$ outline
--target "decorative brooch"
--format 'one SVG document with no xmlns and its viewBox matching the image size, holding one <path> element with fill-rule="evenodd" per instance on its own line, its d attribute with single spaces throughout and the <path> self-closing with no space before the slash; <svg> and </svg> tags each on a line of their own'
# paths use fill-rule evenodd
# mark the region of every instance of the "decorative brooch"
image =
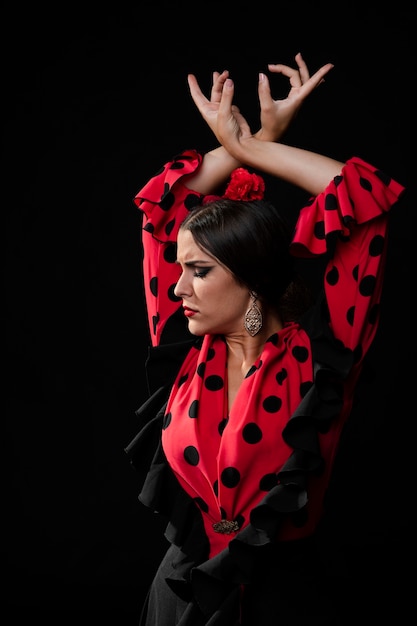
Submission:
<svg viewBox="0 0 417 626">
<path fill-rule="evenodd" d="M 215 532 L 223 534 L 230 534 L 239 530 L 239 526 L 237 522 L 224 519 L 222 519 L 222 520 L 213 524 L 213 528 Z"/>
</svg>

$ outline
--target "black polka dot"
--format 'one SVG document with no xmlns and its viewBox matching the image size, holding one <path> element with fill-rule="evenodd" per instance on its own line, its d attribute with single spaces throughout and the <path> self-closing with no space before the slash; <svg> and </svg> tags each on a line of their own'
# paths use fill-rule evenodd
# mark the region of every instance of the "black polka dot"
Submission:
<svg viewBox="0 0 417 626">
<path fill-rule="evenodd" d="M 201 203 L 201 196 L 196 195 L 196 194 L 191 193 L 189 194 L 188 194 L 184 201 L 184 205 L 188 211 L 192 210 L 193 209 Z"/>
<path fill-rule="evenodd" d="M 166 262 L 170 264 L 172 264 L 176 262 L 177 254 L 177 246 L 175 243 L 171 243 L 166 245 L 163 253 L 163 257 Z"/>
<path fill-rule="evenodd" d="M 341 183 L 343 180 L 343 175 L 340 174 L 340 175 L 335 176 L 333 180 L 334 180 L 335 186 L 338 187 Z"/>
<path fill-rule="evenodd" d="M 262 431 L 256 423 L 247 423 L 243 429 L 242 434 L 243 438 L 246 443 L 253 444 L 258 443 L 262 438 Z"/>
<path fill-rule="evenodd" d="M 213 484 L 213 491 L 216 497 L 217 495 L 218 497 L 218 480 L 216 479 Z"/>
<path fill-rule="evenodd" d="M 311 381 L 306 381 L 300 384 L 300 394 L 303 399 L 313 385 L 313 382 Z"/>
<path fill-rule="evenodd" d="M 279 385 L 282 385 L 285 380 L 288 376 L 287 370 L 284 368 L 282 368 L 282 370 L 276 374 L 276 380 Z"/>
<path fill-rule="evenodd" d="M 172 231 L 175 225 L 175 219 L 172 219 L 167 223 L 165 227 L 165 231 L 166 235 L 169 235 Z"/>
<path fill-rule="evenodd" d="M 262 477 L 259 483 L 259 489 L 262 491 L 269 491 L 277 485 L 277 475 L 274 473 L 269 473 L 271 474 L 267 474 Z"/>
<path fill-rule="evenodd" d="M 257 370 L 256 366 L 254 365 L 252 365 L 249 369 L 245 376 L 245 378 L 247 378 L 254 374 Z"/>
<path fill-rule="evenodd" d="M 152 294 L 152 295 L 156 297 L 158 294 L 158 277 L 155 276 L 150 279 L 149 286 L 150 291 Z"/>
<path fill-rule="evenodd" d="M 154 225 L 152 223 L 148 222 L 144 227 L 143 230 L 147 232 L 152 233 L 154 232 Z"/>
<path fill-rule="evenodd" d="M 176 286 L 176 284 L 174 283 L 168 288 L 168 292 L 167 294 L 169 299 L 174 302 L 178 302 L 183 298 L 177 297 L 174 291 Z"/>
<path fill-rule="evenodd" d="M 367 179 L 361 176 L 359 181 L 362 188 L 368 191 L 372 191 L 372 186 L 371 182 Z"/>
<path fill-rule="evenodd" d="M 339 274 L 338 270 L 334 265 L 331 270 L 326 274 L 326 280 L 329 285 L 333 286 L 337 284 L 339 280 Z"/>
<path fill-rule="evenodd" d="M 359 265 L 357 265 L 353 268 L 352 272 L 352 276 L 353 278 L 356 282 L 358 281 L 359 269 Z"/>
<path fill-rule="evenodd" d="M 369 275 L 363 278 L 360 282 L 359 287 L 359 291 L 361 295 L 365 296 L 369 296 L 373 293 L 375 288 L 376 280 L 375 276 Z"/>
<path fill-rule="evenodd" d="M 173 205 L 175 201 L 175 197 L 173 193 L 169 191 L 169 185 L 165 182 L 165 187 L 164 194 L 159 204 L 160 208 L 164 211 L 168 211 Z"/>
<path fill-rule="evenodd" d="M 245 519 L 243 515 L 239 514 L 234 519 L 235 522 L 237 523 L 239 528 L 243 528 L 242 527 L 245 521 Z"/>
<path fill-rule="evenodd" d="M 199 454 L 197 450 L 194 446 L 187 446 L 184 450 L 184 458 L 186 462 L 190 465 L 194 466 L 198 465 L 199 461 Z"/>
<path fill-rule="evenodd" d="M 170 425 L 172 418 L 172 414 L 169 412 L 164 415 L 162 428 L 165 429 Z"/>
<path fill-rule="evenodd" d="M 375 257 L 377 257 L 381 255 L 383 251 L 384 247 L 385 239 L 384 237 L 380 235 L 376 235 L 371 241 L 369 247 L 369 252 L 370 256 Z"/>
<path fill-rule="evenodd" d="M 182 375 L 178 381 L 178 388 L 182 386 L 188 379 L 189 375 L 187 372 L 186 374 Z"/>
<path fill-rule="evenodd" d="M 325 238 L 325 234 L 324 221 L 320 221 L 315 224 L 314 229 L 314 236 L 318 239 L 322 240 Z"/>
<path fill-rule="evenodd" d="M 158 323 L 160 318 L 159 313 L 155 314 L 157 315 L 152 316 L 152 320 L 153 334 L 156 334 L 157 326 Z"/>
<path fill-rule="evenodd" d="M 204 375 L 206 367 L 206 363 L 204 362 L 203 362 L 199 364 L 196 371 L 197 371 L 197 373 L 202 379 L 204 376 Z"/>
<path fill-rule="evenodd" d="M 190 418 L 197 418 L 198 416 L 199 401 L 198 400 L 194 400 L 191 404 L 189 408 L 188 414 Z"/>
<path fill-rule="evenodd" d="M 229 488 L 233 488 L 237 486 L 240 480 L 240 473 L 236 468 L 232 467 L 228 467 L 223 470 L 220 477 L 221 481 L 224 486 Z"/>
<path fill-rule="evenodd" d="M 221 436 L 229 420 L 229 417 L 228 417 L 221 420 L 218 426 L 218 431 Z"/>
<path fill-rule="evenodd" d="M 208 361 L 212 360 L 215 355 L 215 350 L 213 348 L 209 348 L 208 352 L 207 353 L 207 361 Z"/>
<path fill-rule="evenodd" d="M 353 221 L 354 223 L 354 218 L 350 215 L 346 215 L 344 216 L 343 217 L 343 223 L 345 226 L 349 226 Z M 348 237 L 347 237 L 343 240 L 348 240 Z"/>
<path fill-rule="evenodd" d="M 202 345 L 203 341 L 203 336 L 198 336 L 193 345 L 193 349 L 194 348 L 197 350 L 201 350 Z M 208 358 L 207 360 L 209 360 Z"/>
<path fill-rule="evenodd" d="M 210 375 L 212 376 L 208 376 L 204 383 L 206 388 L 211 391 L 217 391 L 223 388 L 224 384 L 223 380 L 220 376 L 216 375 Z"/>
<path fill-rule="evenodd" d="M 303 363 L 307 361 L 308 357 L 308 349 L 302 346 L 295 346 L 292 350 L 292 354 L 293 356 L 298 362 Z"/>
<path fill-rule="evenodd" d="M 353 326 L 354 320 L 355 306 L 353 306 L 349 308 L 346 315 L 347 322 L 352 326 Z"/>
<path fill-rule="evenodd" d="M 208 513 L 209 508 L 207 504 L 203 499 L 199 497 L 195 497 L 194 500 L 195 502 L 203 512 Z"/>
<path fill-rule="evenodd" d="M 279 397 L 272 395 L 264 399 L 263 404 L 263 406 L 264 410 L 270 413 L 274 413 L 279 411 L 282 405 L 282 401 Z"/>
<path fill-rule="evenodd" d="M 222 507 L 220 507 L 220 513 L 221 519 L 227 519 L 227 514 L 226 510 Z"/>
<path fill-rule="evenodd" d="M 278 343 L 279 338 L 278 337 L 278 333 L 273 333 L 267 340 L 267 342 L 269 342 L 273 344 L 273 345 L 277 345 Z"/>
<path fill-rule="evenodd" d="M 331 210 L 336 210 L 338 206 L 336 195 L 332 193 L 328 193 L 325 198 L 325 209 L 326 211 Z"/>
<path fill-rule="evenodd" d="M 170 165 L 170 169 L 173 170 L 179 170 L 184 169 L 184 162 L 178 159 L 178 157 L 176 157 L 176 158 Z"/>
</svg>

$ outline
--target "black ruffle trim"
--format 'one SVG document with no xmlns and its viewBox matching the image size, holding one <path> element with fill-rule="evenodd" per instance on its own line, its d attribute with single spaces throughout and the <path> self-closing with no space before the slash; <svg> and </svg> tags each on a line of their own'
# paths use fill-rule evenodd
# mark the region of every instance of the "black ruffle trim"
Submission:
<svg viewBox="0 0 417 626">
<path fill-rule="evenodd" d="M 284 429 L 283 436 L 294 451 L 278 474 L 278 485 L 268 492 L 257 507 L 252 510 L 249 525 L 239 532 L 226 549 L 213 558 L 207 559 L 208 547 L 201 515 L 197 506 L 179 485 L 171 471 L 162 451 L 160 436 L 165 405 L 155 416 L 154 405 L 162 399 L 155 394 L 153 402 L 143 406 L 137 413 L 148 424 L 126 449 L 134 466 L 149 462 L 149 445 L 155 451 L 139 498 L 143 503 L 166 516 L 169 521 L 166 532 L 167 539 L 182 549 L 188 559 L 173 565 L 173 573 L 167 582 L 183 598 L 191 603 L 179 622 L 179 626 L 194 626 L 197 622 L 196 611 L 206 626 L 228 626 L 237 623 L 240 586 L 253 580 L 263 559 L 287 516 L 296 514 L 306 505 L 308 498 L 307 490 L 308 476 L 320 472 L 323 462 L 320 452 L 318 433 L 326 431 L 330 423 L 341 412 L 343 383 L 354 363 L 354 354 L 335 340 L 329 329 L 327 311 L 324 298 L 320 298 L 316 305 L 300 322 L 311 339 L 314 367 L 314 382 Z"/>
</svg>

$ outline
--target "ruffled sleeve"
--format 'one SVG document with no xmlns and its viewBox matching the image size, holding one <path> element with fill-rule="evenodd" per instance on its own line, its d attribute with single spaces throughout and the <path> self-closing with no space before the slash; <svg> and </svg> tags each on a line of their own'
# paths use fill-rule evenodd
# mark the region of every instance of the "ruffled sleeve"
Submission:
<svg viewBox="0 0 417 626">
<path fill-rule="evenodd" d="M 382 279 L 387 247 L 386 238 L 388 211 L 396 204 L 404 189 L 402 185 L 357 156 L 347 161 L 339 176 L 335 177 L 324 191 L 312 200 L 301 212 L 298 219 L 291 247 L 292 254 L 301 257 L 313 257 L 327 254 L 328 260 L 324 276 L 324 288 L 328 309 L 331 329 L 336 339 L 355 352 L 359 361 L 363 357 L 374 337 L 377 327 L 382 286 Z"/>
<path fill-rule="evenodd" d="M 163 331 L 169 319 L 180 308 L 180 299 L 175 296 L 174 289 L 179 276 L 179 268 L 176 263 L 176 240 L 180 224 L 189 212 L 201 201 L 202 195 L 184 186 L 183 178 L 197 170 L 202 161 L 202 155 L 194 150 L 187 150 L 166 163 L 162 167 L 135 196 L 134 202 L 143 213 L 143 275 L 149 327 L 152 345 L 159 345 Z"/>
<path fill-rule="evenodd" d="M 126 450 L 134 465 L 147 472 L 140 498 L 143 503 L 168 517 L 167 539 L 181 548 L 182 560 L 173 563 L 166 583 L 190 603 L 177 625 L 188 626 L 203 623 L 212 626 L 228 626 L 238 622 L 241 586 L 256 579 L 266 557 L 287 578 L 290 559 L 298 559 L 297 548 L 302 556 L 310 539 L 302 534 L 302 523 L 294 523 L 289 531 L 289 520 L 302 521 L 307 501 L 318 502 L 317 517 L 321 507 L 321 494 L 327 483 L 322 445 L 325 436 L 330 436 L 325 453 L 331 457 L 333 441 L 337 441 L 342 422 L 339 418 L 343 407 L 343 385 L 363 353 L 357 351 L 368 347 L 375 331 L 386 246 L 387 213 L 402 193 L 404 187 L 356 157 L 347 162 L 340 175 L 331 182 L 327 189 L 301 211 L 292 245 L 294 255 L 307 256 L 327 255 L 328 259 L 324 281 L 324 291 L 302 325 L 311 339 L 314 381 L 286 426 L 283 435 L 293 452 L 279 473 L 277 483 L 251 512 L 250 523 L 231 540 L 228 547 L 209 559 L 207 540 L 198 506 L 180 487 L 168 465 L 160 441 L 165 415 L 166 388 L 155 387 L 153 399 L 142 408 L 138 415 L 146 425 Z M 182 186 L 178 172 L 171 185 L 163 186 L 174 161 L 157 176 L 158 192 L 151 198 L 146 186 L 139 195 L 138 206 L 143 202 L 146 220 L 156 228 L 156 234 L 145 228 L 148 243 L 169 241 L 178 225 L 177 215 L 189 209 L 190 196 L 199 197 Z M 168 219 L 162 223 L 157 217 L 162 211 L 163 198 L 170 198 L 168 210 L 176 204 L 181 212 L 172 214 L 173 225 L 167 238 Z M 160 373 L 160 364 L 167 359 L 166 349 L 155 353 L 155 372 Z M 194 165 L 198 167 L 199 157 L 194 153 L 184 153 L 195 157 Z M 171 196 L 171 189 L 182 201 L 178 204 Z M 191 165 L 188 160 L 180 166 L 182 171 Z M 292 571 L 300 571 L 297 560 Z"/>
</svg>

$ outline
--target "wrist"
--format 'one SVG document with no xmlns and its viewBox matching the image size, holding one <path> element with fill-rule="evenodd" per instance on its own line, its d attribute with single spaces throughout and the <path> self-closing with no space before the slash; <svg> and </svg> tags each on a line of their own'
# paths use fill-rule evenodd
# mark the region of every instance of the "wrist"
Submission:
<svg viewBox="0 0 417 626">
<path fill-rule="evenodd" d="M 261 127 L 253 136 L 260 141 L 266 142 L 276 142 L 280 141 L 285 132 L 287 127 L 283 125 L 283 126 L 278 129 L 276 128 L 269 130 Z"/>
<path fill-rule="evenodd" d="M 247 163 L 251 153 L 256 149 L 256 146 L 263 142 L 256 136 L 252 135 L 245 138 L 242 138 L 238 141 L 233 141 L 229 143 L 225 143 L 224 146 L 230 155 L 237 161 L 241 163 Z"/>
</svg>

